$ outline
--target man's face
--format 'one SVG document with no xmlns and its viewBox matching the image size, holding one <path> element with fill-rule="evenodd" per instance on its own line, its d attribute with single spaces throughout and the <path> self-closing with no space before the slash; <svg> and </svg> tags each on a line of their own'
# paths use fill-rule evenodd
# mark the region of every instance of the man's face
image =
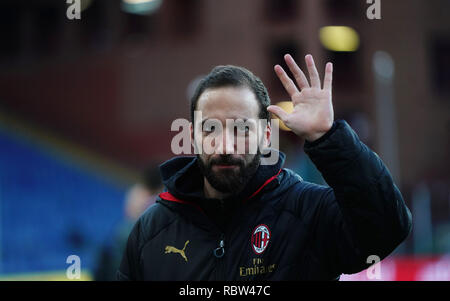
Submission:
<svg viewBox="0 0 450 301">
<path fill-rule="evenodd" d="M 211 186 L 223 193 L 230 193 L 235 194 L 242 190 L 245 185 L 255 173 L 260 163 L 260 152 L 259 145 L 266 145 L 270 135 L 270 126 L 261 124 L 258 119 L 260 107 L 254 93 L 248 87 L 223 87 L 205 90 L 199 97 L 196 110 L 201 112 L 201 118 L 196 119 L 192 128 L 195 147 L 203 146 L 203 150 L 198 156 L 199 166 L 204 176 Z"/>
</svg>

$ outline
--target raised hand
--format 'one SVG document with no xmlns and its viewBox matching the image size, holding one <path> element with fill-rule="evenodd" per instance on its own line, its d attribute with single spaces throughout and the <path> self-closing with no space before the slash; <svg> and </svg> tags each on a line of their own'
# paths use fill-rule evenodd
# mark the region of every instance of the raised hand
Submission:
<svg viewBox="0 0 450 301">
<path fill-rule="evenodd" d="M 268 111 L 278 116 L 286 126 L 290 128 L 294 133 L 310 142 L 316 140 L 326 133 L 333 126 L 334 115 L 332 103 L 332 76 L 333 68 L 332 63 L 327 63 L 325 69 L 324 83 L 322 89 L 318 72 L 313 59 L 312 55 L 306 55 L 305 59 L 310 79 L 310 84 L 305 75 L 294 60 L 291 55 L 287 54 L 284 58 L 300 90 L 297 87 L 293 81 L 286 73 L 280 65 L 275 65 L 274 70 L 291 98 L 294 107 L 293 112 L 289 114 L 279 107 L 272 105 L 267 108 Z"/>
</svg>

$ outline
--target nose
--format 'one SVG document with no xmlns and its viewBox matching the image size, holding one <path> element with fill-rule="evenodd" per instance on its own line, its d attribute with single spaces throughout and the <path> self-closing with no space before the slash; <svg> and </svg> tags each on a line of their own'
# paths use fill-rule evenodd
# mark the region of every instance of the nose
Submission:
<svg viewBox="0 0 450 301">
<path fill-rule="evenodd" d="M 221 140 L 221 147 L 218 148 L 219 152 L 219 153 L 228 154 L 234 154 L 235 152 L 235 141 L 234 136 L 230 134 L 226 131 L 224 131 L 220 140 Z"/>
</svg>

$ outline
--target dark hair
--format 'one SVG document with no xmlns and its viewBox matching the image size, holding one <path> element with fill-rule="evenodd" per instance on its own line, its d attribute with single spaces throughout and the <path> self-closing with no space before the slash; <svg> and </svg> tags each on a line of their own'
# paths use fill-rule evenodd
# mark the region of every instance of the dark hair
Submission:
<svg viewBox="0 0 450 301">
<path fill-rule="evenodd" d="M 206 89 L 213 88 L 228 87 L 226 86 L 237 87 L 249 87 L 254 93 L 259 105 L 259 118 L 269 120 L 270 114 L 266 109 L 270 104 L 270 99 L 266 88 L 260 79 L 250 71 L 242 67 L 230 65 L 224 66 L 217 66 L 212 69 L 210 73 L 201 80 L 196 88 L 191 100 L 191 121 L 194 122 L 194 112 L 196 108 L 198 100 L 201 95 Z"/>
</svg>

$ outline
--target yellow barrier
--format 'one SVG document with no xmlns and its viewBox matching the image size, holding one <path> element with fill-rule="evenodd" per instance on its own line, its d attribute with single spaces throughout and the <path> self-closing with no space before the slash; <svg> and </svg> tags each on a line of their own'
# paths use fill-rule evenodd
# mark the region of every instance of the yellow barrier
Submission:
<svg viewBox="0 0 450 301">
<path fill-rule="evenodd" d="M 92 281 L 93 278 L 90 272 L 82 272 L 80 279 L 68 279 L 66 276 L 66 270 L 62 271 L 56 271 L 32 273 L 17 274 L 5 275 L 0 275 L 0 281 Z"/>
</svg>

